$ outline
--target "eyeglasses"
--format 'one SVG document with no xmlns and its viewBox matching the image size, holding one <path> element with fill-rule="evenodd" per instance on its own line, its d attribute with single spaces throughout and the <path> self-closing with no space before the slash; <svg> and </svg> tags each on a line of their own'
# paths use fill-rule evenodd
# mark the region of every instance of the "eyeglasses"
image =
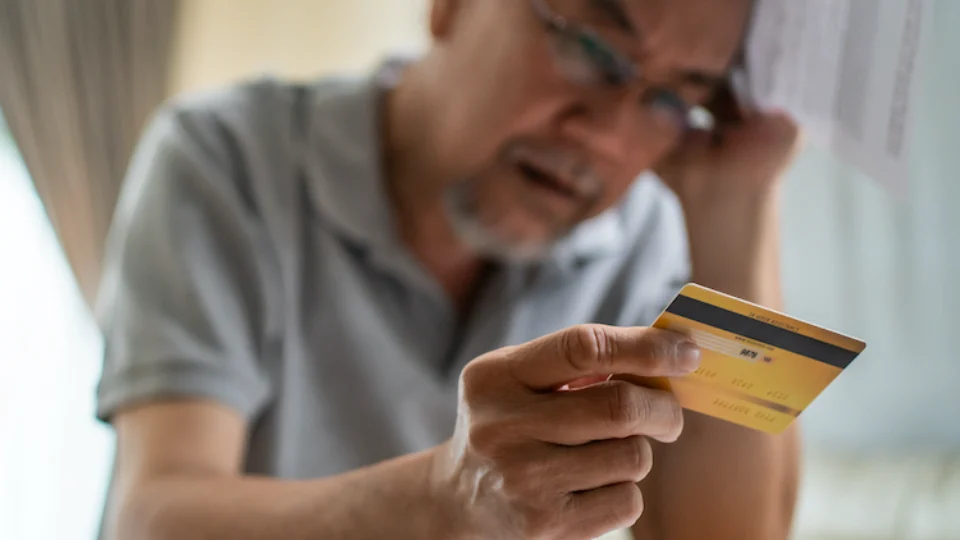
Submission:
<svg viewBox="0 0 960 540">
<path fill-rule="evenodd" d="M 531 0 L 532 7 L 552 39 L 552 48 L 558 68 L 566 78 L 577 84 L 595 87 L 621 87 L 642 80 L 642 74 L 637 66 L 623 53 L 592 29 L 569 20 L 552 9 L 546 0 Z M 658 86 L 646 86 L 641 97 L 640 116 L 644 128 L 662 137 L 677 138 L 695 123 L 695 111 L 677 91 L 668 87 Z"/>
</svg>

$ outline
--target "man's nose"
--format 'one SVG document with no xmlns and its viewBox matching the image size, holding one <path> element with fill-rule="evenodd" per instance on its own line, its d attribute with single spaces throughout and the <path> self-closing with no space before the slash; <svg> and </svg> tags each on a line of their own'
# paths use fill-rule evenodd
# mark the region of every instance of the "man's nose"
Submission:
<svg viewBox="0 0 960 540">
<path fill-rule="evenodd" d="M 598 92 L 598 95 L 581 101 L 571 109 L 569 114 L 563 121 L 562 130 L 565 137 L 578 143 L 601 159 L 615 163 L 622 162 L 626 157 L 636 133 L 635 125 L 639 104 L 639 98 L 634 91 L 623 90 L 615 92 Z"/>
</svg>

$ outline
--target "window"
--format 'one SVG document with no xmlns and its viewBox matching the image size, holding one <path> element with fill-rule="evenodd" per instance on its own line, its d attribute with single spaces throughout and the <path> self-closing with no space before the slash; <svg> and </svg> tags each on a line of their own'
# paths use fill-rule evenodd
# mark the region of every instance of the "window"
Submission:
<svg viewBox="0 0 960 540">
<path fill-rule="evenodd" d="M 94 538 L 108 479 L 113 434 L 94 419 L 94 392 L 100 368 L 101 338 L 75 284 L 68 265 L 5 124 L 0 117 L 0 319 L 0 479 L 0 538 L 15 540 L 63 540 Z"/>
</svg>

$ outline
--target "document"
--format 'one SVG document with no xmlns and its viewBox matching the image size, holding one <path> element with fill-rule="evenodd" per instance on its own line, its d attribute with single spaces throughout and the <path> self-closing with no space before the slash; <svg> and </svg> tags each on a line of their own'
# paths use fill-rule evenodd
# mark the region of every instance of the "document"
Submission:
<svg viewBox="0 0 960 540">
<path fill-rule="evenodd" d="M 929 16 L 932 7 L 929 0 L 757 0 L 751 29 L 744 51 L 745 70 L 734 86 L 748 104 L 765 109 L 775 108 L 787 111 L 804 126 L 811 143 L 823 146 L 838 157 L 899 194 L 904 194 L 909 187 L 910 169 L 909 141 L 919 83 L 923 44 L 930 27 Z"/>
</svg>

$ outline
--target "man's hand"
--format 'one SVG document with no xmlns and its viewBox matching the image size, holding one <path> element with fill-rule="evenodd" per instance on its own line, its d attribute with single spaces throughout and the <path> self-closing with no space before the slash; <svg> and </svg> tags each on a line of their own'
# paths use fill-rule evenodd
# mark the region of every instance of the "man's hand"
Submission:
<svg viewBox="0 0 960 540">
<path fill-rule="evenodd" d="M 717 133 L 692 132 L 674 152 L 657 167 L 657 173 L 677 195 L 683 207 L 689 238 L 693 278 L 696 282 L 776 309 L 780 307 L 779 266 L 779 202 L 781 179 L 803 145 L 803 135 L 796 123 L 784 113 L 750 115 L 737 124 L 720 127 Z"/>
<path fill-rule="evenodd" d="M 774 189 L 803 145 L 804 137 L 797 124 L 785 113 L 749 115 L 739 123 L 719 127 L 716 132 L 692 131 L 681 144 L 656 167 L 656 172 L 677 194 L 686 210 L 695 213 L 737 197 L 755 197 L 763 195 Z"/>
<path fill-rule="evenodd" d="M 494 351 L 471 362 L 462 373 L 458 422 L 453 439 L 437 450 L 436 484 L 441 501 L 448 502 L 454 537 L 481 538 L 591 538 L 634 524 L 644 510 L 638 483 L 650 472 L 654 460 L 648 437 L 664 442 L 674 442 L 683 430 L 683 413 L 673 395 L 620 381 L 607 381 L 572 390 L 562 388 L 574 381 L 604 380 L 610 374 L 628 374 L 643 377 L 678 376 L 694 371 L 699 363 L 699 350 L 686 337 L 653 329 L 583 326 L 554 334 L 525 345 Z"/>
</svg>

